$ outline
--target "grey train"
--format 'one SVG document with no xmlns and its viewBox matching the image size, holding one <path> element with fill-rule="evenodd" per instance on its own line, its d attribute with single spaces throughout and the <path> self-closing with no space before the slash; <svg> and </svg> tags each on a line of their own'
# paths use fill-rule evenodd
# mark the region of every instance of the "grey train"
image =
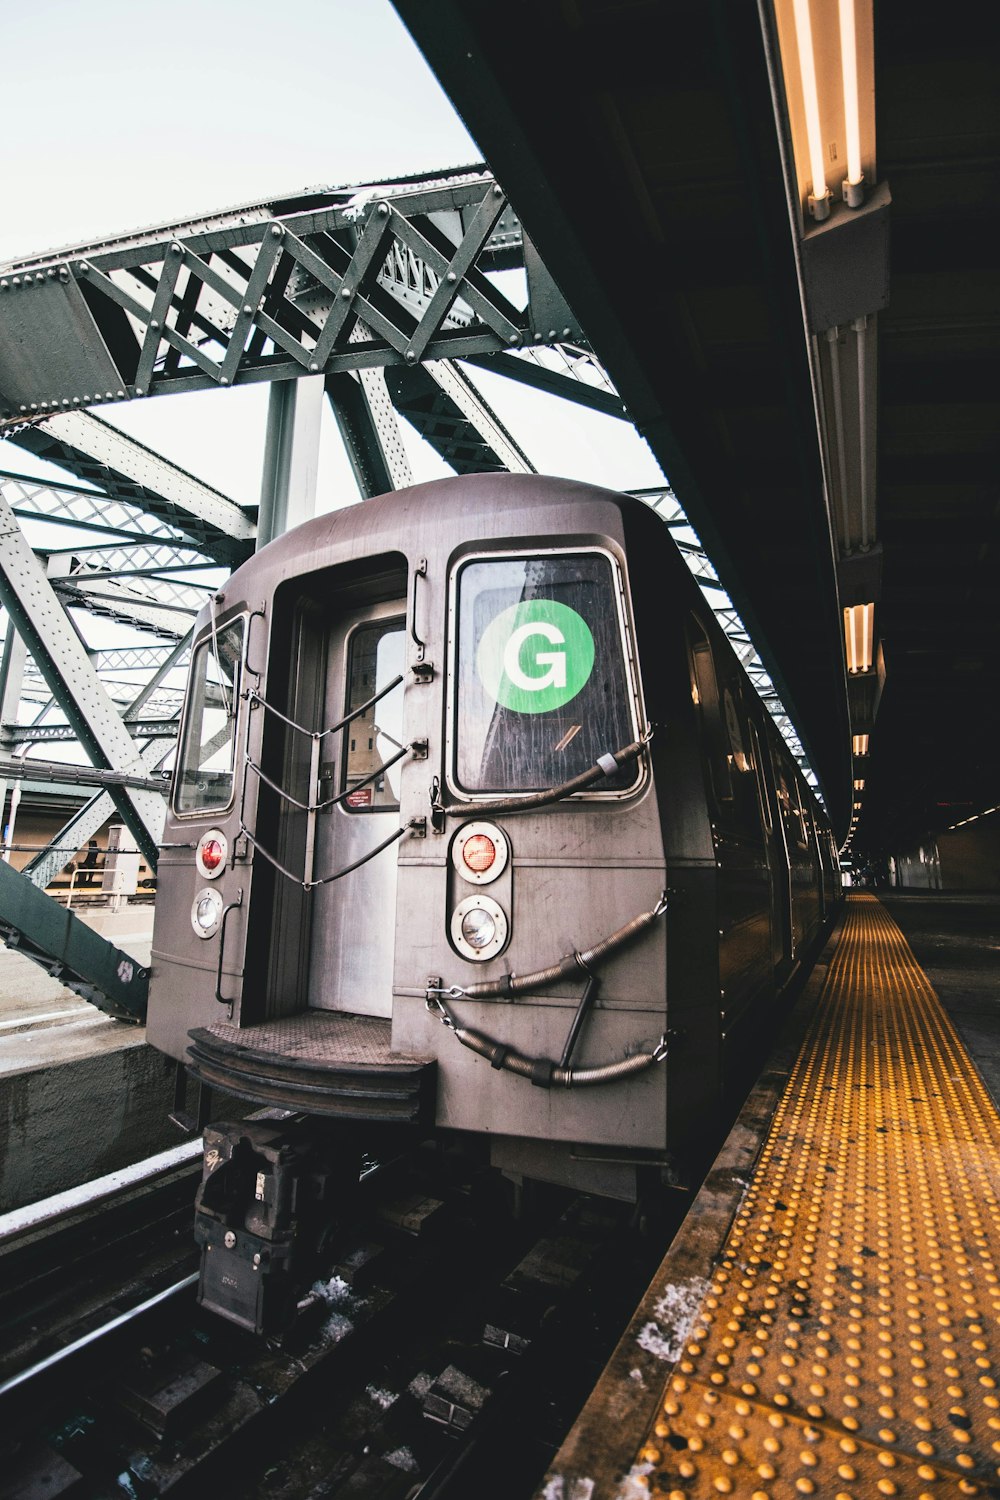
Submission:
<svg viewBox="0 0 1000 1500">
<path fill-rule="evenodd" d="M 659 519 L 642 502 L 576 482 L 504 473 L 426 483 L 321 517 L 279 538 L 233 573 L 198 625 L 159 874 L 148 1037 L 204 1086 L 304 1117 L 318 1129 L 399 1125 L 479 1136 L 502 1173 L 633 1200 L 650 1171 L 677 1180 L 717 1136 L 733 1074 L 774 1018 L 777 998 L 820 938 L 840 896 L 836 852 L 825 818 Z M 233 1139 L 217 1136 L 211 1164 L 230 1159 Z M 260 1159 L 281 1134 L 261 1125 Z"/>
</svg>

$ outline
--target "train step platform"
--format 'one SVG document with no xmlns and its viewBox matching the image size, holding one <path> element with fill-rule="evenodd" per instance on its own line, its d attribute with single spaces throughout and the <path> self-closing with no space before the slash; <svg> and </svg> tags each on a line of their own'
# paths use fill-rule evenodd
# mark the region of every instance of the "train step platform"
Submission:
<svg viewBox="0 0 1000 1500">
<path fill-rule="evenodd" d="M 552 1463 L 537 1500 L 715 1500 L 724 1494 L 754 1500 L 865 1500 L 1000 1495 L 1000 1115 L 949 1018 L 886 906 L 868 893 L 852 893 L 826 968 L 811 981 L 813 1003 L 804 1037 L 789 1069 L 777 1058 L 754 1092 L 586 1407 Z"/>
</svg>

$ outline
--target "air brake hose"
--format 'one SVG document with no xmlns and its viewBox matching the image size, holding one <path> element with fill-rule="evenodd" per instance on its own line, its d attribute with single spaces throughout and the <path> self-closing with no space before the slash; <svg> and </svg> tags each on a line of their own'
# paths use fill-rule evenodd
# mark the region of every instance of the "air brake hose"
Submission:
<svg viewBox="0 0 1000 1500">
<path fill-rule="evenodd" d="M 612 752 L 602 755 L 596 764 L 587 770 L 557 786 L 511 799 L 500 799 L 473 803 L 441 803 L 437 798 L 437 779 L 432 790 L 432 814 L 435 819 L 441 819 L 445 816 L 467 817 L 472 810 L 477 817 L 488 815 L 508 815 L 529 811 L 562 800 L 587 789 L 603 777 L 613 777 L 625 762 L 639 755 L 645 747 L 649 736 L 648 731 L 643 738 Z"/>
<path fill-rule="evenodd" d="M 473 983 L 462 988 L 462 998 L 479 999 L 507 997 L 542 987 L 582 971 L 587 974 L 620 947 L 646 930 L 662 913 L 666 904 L 661 901 L 656 907 L 633 918 L 622 927 L 586 951 L 571 953 L 547 968 L 521 975 L 505 974 L 499 978 Z"/>
<path fill-rule="evenodd" d="M 505 1069 L 528 1079 L 537 1086 L 569 1088 L 607 1083 L 642 1072 L 659 1062 L 667 1054 L 664 1042 L 651 1052 L 638 1053 L 611 1063 L 582 1069 L 562 1068 L 545 1059 L 529 1059 L 477 1031 L 454 1023 L 452 1028 L 460 1043 L 489 1061 L 494 1069 Z"/>
<path fill-rule="evenodd" d="M 559 1065 L 546 1058 L 529 1058 L 475 1029 L 461 1025 L 446 1003 L 444 998 L 481 999 L 509 996 L 530 988 L 537 988 L 580 970 L 593 982 L 592 967 L 629 940 L 644 931 L 667 909 L 667 899 L 665 891 L 654 908 L 639 915 L 585 952 L 575 952 L 548 968 L 523 976 L 505 975 L 500 980 L 482 981 L 467 987 L 427 990 L 426 1004 L 463 1045 L 489 1061 L 493 1069 L 510 1071 L 528 1079 L 534 1086 L 571 1088 L 608 1083 L 639 1073 L 664 1060 L 667 1054 L 667 1033 L 663 1035 L 654 1049 L 601 1065 L 579 1069 Z M 564 1058 L 572 1052 L 572 1042 L 568 1042 Z"/>
</svg>

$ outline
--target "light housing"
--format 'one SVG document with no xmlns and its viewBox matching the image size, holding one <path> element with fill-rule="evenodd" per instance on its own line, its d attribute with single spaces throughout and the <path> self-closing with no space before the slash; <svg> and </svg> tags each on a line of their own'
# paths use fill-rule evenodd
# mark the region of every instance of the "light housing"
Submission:
<svg viewBox="0 0 1000 1500">
<path fill-rule="evenodd" d="M 863 757 L 869 754 L 869 733 L 859 733 L 852 736 L 852 748 L 854 756 Z"/>
<path fill-rule="evenodd" d="M 507 918 L 502 908 L 487 895 L 476 893 L 465 898 L 454 908 L 450 923 L 450 935 L 453 946 L 460 956 L 474 962 L 484 962 L 498 955 L 506 944 L 509 930 Z"/>
<path fill-rule="evenodd" d="M 852 675 L 870 672 L 873 664 L 874 628 L 874 601 L 850 606 L 844 609 L 845 648 L 848 671 Z"/>
<path fill-rule="evenodd" d="M 477 885 L 485 885 L 497 880 L 507 867 L 510 854 L 510 846 L 505 834 L 494 824 L 482 820 L 465 824 L 457 831 L 451 847 L 451 858 L 454 869 L 464 881 Z"/>
<path fill-rule="evenodd" d="M 209 939 L 218 931 L 223 913 L 223 900 L 218 890 L 211 888 L 203 888 L 197 893 L 191 906 L 190 917 L 193 930 L 200 939 Z"/>
<path fill-rule="evenodd" d="M 196 848 L 195 860 L 198 871 L 205 879 L 216 879 L 225 869 L 228 856 L 228 840 L 221 830 L 213 828 L 201 835 Z"/>
</svg>

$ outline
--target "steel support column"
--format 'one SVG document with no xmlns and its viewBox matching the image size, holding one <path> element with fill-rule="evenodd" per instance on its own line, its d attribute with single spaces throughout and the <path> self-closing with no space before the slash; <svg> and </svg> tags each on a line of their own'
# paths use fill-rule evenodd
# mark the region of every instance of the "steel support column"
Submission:
<svg viewBox="0 0 1000 1500">
<path fill-rule="evenodd" d="M 270 392 L 257 539 L 258 549 L 285 532 L 315 515 L 320 429 L 324 384 L 322 375 L 272 383 Z"/>
</svg>

